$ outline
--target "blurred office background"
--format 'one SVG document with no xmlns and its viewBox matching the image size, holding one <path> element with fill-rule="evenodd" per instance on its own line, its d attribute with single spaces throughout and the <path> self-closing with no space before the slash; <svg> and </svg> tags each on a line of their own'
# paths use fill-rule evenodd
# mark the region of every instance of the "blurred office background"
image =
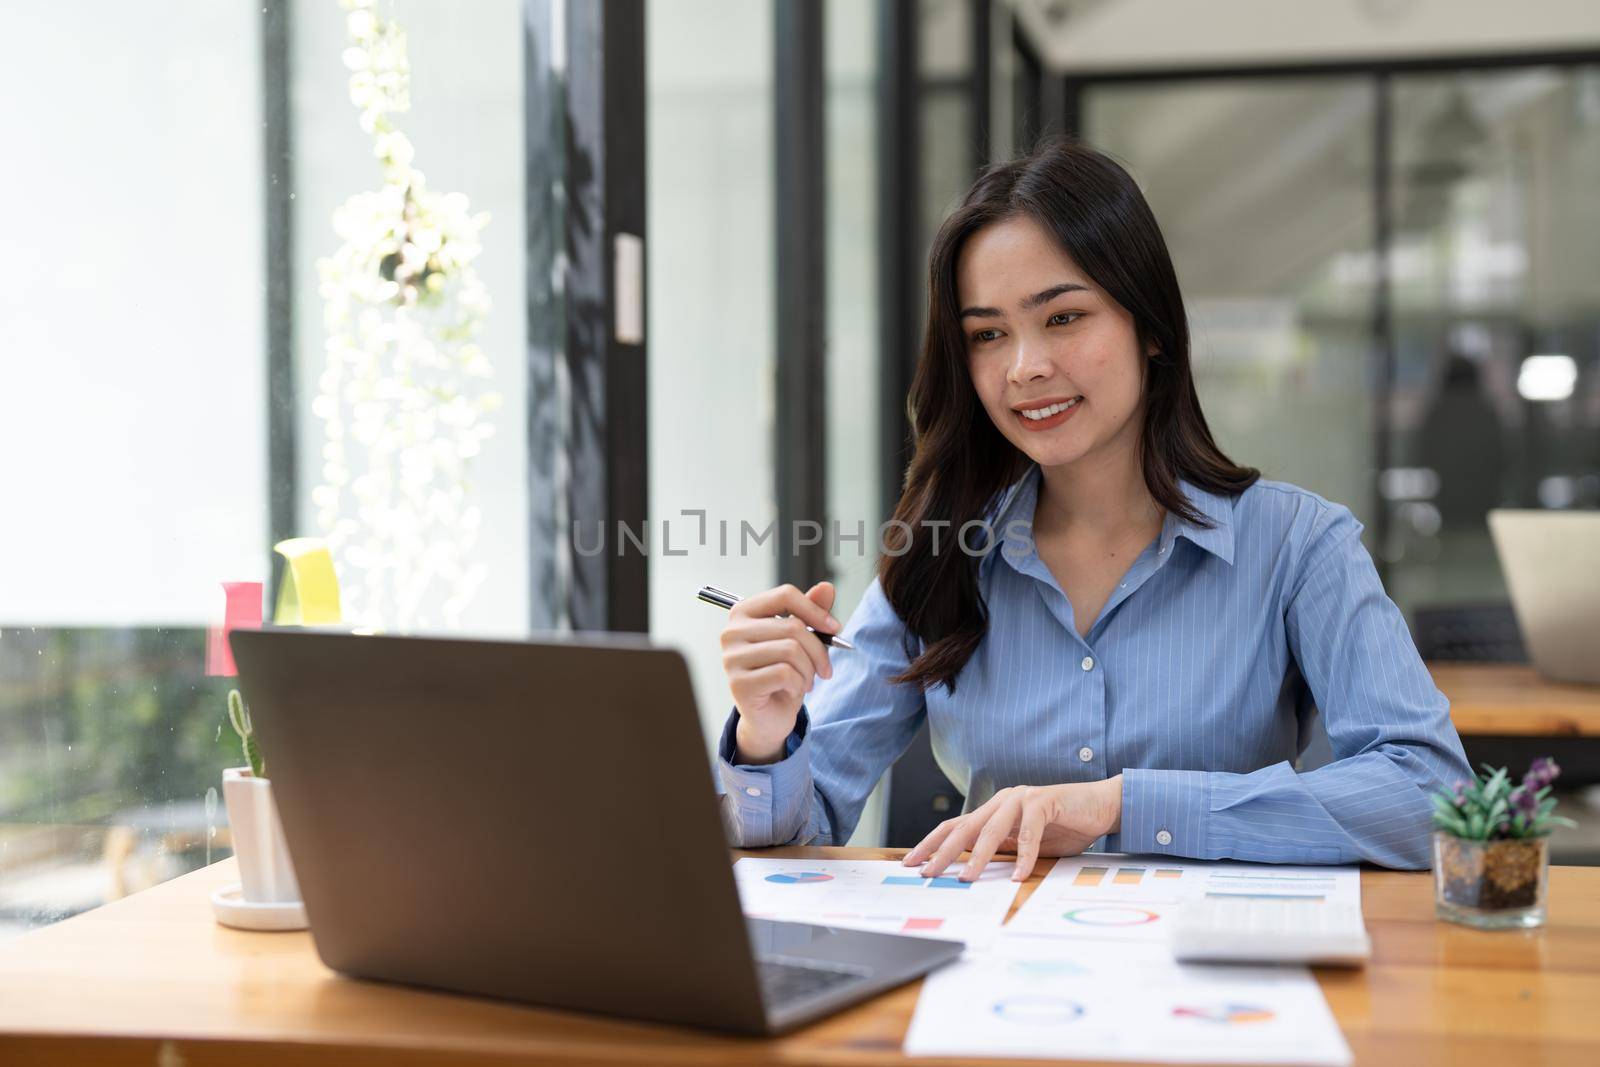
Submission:
<svg viewBox="0 0 1600 1067">
<path fill-rule="evenodd" d="M 0 554 L 0 935 L 64 917 L 227 854 L 226 820 L 213 790 L 238 753 L 223 710 L 230 679 L 205 674 L 204 643 L 228 579 L 275 582 L 271 544 L 343 523 L 355 532 L 340 560 L 377 558 L 339 488 L 364 474 L 325 405 L 338 285 L 318 264 L 375 237 L 361 214 L 395 174 L 420 171 L 472 250 L 472 283 L 445 296 L 473 320 L 480 408 L 440 429 L 450 457 L 413 474 L 438 491 L 418 553 L 456 549 L 463 565 L 406 614 L 370 598 L 373 623 L 394 629 L 502 635 L 597 629 L 643 630 L 689 655 L 708 746 L 729 707 L 716 637 L 726 617 L 692 598 L 704 581 L 743 592 L 831 577 L 845 618 L 873 576 L 874 531 L 891 509 L 905 456 L 904 394 L 918 350 L 930 234 L 979 168 L 1054 134 L 1073 134 L 1117 155 L 1140 181 L 1163 226 L 1189 306 L 1202 401 L 1229 454 L 1352 507 L 1390 591 L 1415 624 L 1461 607 L 1503 618 L 1507 594 L 1483 518 L 1490 507 L 1597 508 L 1600 498 L 1600 6 L 1586 0 L 1337 0 L 1294 6 L 1257 0 L 471 0 L 185 0 L 150 9 L 97 1 L 8 5 L 0 17 L 0 128 L 8 225 L 0 261 L 0 303 L 9 343 L 0 398 L 0 449 L 7 488 Z M 856 841 L 894 843 L 895 775 L 870 804 Z M 903 776 L 901 805 L 949 805 L 923 767 Z M 822 543 L 748 537 L 795 519 L 823 523 Z M 648 532 L 648 552 L 616 553 L 615 523 Z M 1517 656 L 1515 632 L 1501 635 L 1489 654 Z"/>
</svg>

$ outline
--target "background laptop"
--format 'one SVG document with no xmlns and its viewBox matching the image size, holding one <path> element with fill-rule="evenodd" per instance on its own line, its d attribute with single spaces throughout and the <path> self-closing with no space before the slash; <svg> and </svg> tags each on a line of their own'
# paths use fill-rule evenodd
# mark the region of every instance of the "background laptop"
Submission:
<svg viewBox="0 0 1600 1067">
<path fill-rule="evenodd" d="M 1568 512 L 1498 509 L 1489 511 L 1488 522 L 1518 622 L 1533 663 L 1541 674 L 1559 681 L 1600 684 L 1600 512 Z"/>
<path fill-rule="evenodd" d="M 962 952 L 958 943 L 743 918 L 686 663 L 677 652 L 625 637 L 538 643 L 363 636 L 295 630 L 232 632 L 242 691 L 259 735 L 317 950 L 329 967 L 348 974 L 549 1005 L 753 1033 L 779 1032 L 921 975 Z"/>
</svg>

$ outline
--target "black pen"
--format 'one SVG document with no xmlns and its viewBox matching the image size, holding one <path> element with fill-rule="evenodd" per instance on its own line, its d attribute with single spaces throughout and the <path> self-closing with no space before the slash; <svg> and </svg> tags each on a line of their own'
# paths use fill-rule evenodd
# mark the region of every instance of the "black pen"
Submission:
<svg viewBox="0 0 1600 1067">
<path fill-rule="evenodd" d="M 730 609 L 744 598 L 736 594 L 707 585 L 701 587 L 697 594 L 698 599 L 706 603 L 725 609 Z M 853 650 L 853 646 L 845 639 L 820 632 L 809 626 L 806 628 L 814 633 L 824 644 L 836 649 Z"/>
</svg>

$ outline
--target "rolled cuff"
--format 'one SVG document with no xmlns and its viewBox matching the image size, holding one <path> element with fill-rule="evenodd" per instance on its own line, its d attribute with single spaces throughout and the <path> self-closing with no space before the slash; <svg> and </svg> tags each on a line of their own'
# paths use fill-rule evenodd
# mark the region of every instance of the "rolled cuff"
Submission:
<svg viewBox="0 0 1600 1067">
<path fill-rule="evenodd" d="M 717 771 L 724 790 L 723 816 L 730 843 L 735 847 L 759 847 L 791 843 L 800 835 L 809 812 L 812 792 L 808 744 L 809 716 L 802 705 L 794 729 L 785 742 L 785 757 L 776 763 L 760 765 L 734 764 L 739 713 L 735 708 L 726 723 L 718 747 Z"/>
<path fill-rule="evenodd" d="M 1122 802 L 1120 831 L 1107 837 L 1107 850 L 1131 853 L 1155 853 L 1200 859 L 1220 858 L 1221 852 L 1210 839 L 1209 820 L 1213 772 L 1135 769 L 1122 771 Z"/>
</svg>

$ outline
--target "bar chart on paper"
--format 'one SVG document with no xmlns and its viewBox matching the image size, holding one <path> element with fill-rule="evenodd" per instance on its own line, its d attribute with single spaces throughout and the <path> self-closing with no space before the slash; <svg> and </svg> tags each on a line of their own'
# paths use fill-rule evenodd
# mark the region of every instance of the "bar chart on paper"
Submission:
<svg viewBox="0 0 1600 1067">
<path fill-rule="evenodd" d="M 1179 864 L 1160 865 L 1112 855 L 1060 859 L 1034 894 L 1008 925 L 1006 930 L 1055 937 L 1105 938 L 1142 941 L 1165 941 L 1172 918 L 1186 893 L 1192 892 L 1198 877 L 1195 872 Z"/>
<path fill-rule="evenodd" d="M 1010 880 L 1011 863 L 993 864 L 977 879 L 969 883 L 952 876 L 925 878 L 896 861 L 809 860 L 805 862 L 744 856 L 733 865 L 743 908 L 747 916 L 973 942 L 985 941 L 997 933 L 1020 887 Z"/>
<path fill-rule="evenodd" d="M 1210 897 L 1256 897 L 1359 906 L 1359 872 L 1354 868 L 1272 866 L 1231 862 L 1179 861 L 1162 858 L 1098 854 L 1060 860 L 1007 927 L 1007 931 L 1058 937 L 1111 938 L 1121 940 L 1166 941 L 1175 916 L 1185 902 Z"/>
</svg>

